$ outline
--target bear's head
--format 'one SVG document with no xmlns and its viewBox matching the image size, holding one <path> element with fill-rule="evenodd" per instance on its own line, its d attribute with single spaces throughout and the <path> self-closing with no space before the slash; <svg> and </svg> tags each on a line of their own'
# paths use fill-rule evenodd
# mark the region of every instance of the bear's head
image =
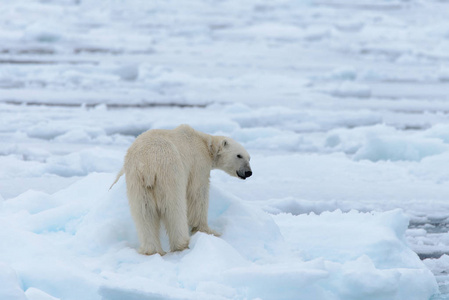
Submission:
<svg viewBox="0 0 449 300">
<path fill-rule="evenodd" d="M 243 146 L 237 142 L 230 138 L 226 137 L 218 137 L 218 135 L 215 139 L 214 144 L 212 148 L 214 159 L 214 167 L 222 170 L 232 176 L 242 178 L 240 179 L 245 179 L 251 176 L 252 172 L 249 161 L 250 161 L 250 156 Z"/>
</svg>

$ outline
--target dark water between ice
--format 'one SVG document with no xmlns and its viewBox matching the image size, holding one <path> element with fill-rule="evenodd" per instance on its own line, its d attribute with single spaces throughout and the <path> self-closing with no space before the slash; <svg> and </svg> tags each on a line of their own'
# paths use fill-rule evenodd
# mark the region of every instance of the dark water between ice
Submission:
<svg viewBox="0 0 449 300">
<path fill-rule="evenodd" d="M 441 237 L 449 232 L 449 220 L 445 219 L 444 220 L 421 222 L 411 222 L 408 229 L 423 229 L 427 232 L 426 237 L 433 241 L 438 246 Z M 449 300 L 449 270 L 435 270 L 431 270 L 434 274 L 437 280 L 441 294 L 432 297 L 431 300 Z M 415 250 L 421 260 L 430 259 L 437 259 L 444 255 L 449 255 L 449 249 L 447 248 L 448 251 L 442 250 L 440 251 L 441 247 L 435 247 L 434 251 L 427 249 L 423 251 Z"/>
</svg>

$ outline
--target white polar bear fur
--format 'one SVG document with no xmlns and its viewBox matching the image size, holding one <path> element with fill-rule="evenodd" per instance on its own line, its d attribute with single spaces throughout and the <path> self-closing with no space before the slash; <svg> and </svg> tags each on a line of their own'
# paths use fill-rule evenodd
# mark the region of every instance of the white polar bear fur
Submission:
<svg viewBox="0 0 449 300">
<path fill-rule="evenodd" d="M 207 217 L 209 201 L 209 186 L 210 170 L 215 169 L 221 169 L 233 176 L 244 179 L 252 174 L 249 163 L 250 157 L 246 150 L 238 143 L 230 138 L 221 136 L 214 136 L 197 131 L 187 125 L 182 125 L 172 130 L 150 130 L 140 135 L 130 147 L 125 157 L 124 165 L 113 185 L 117 182 L 121 175 L 126 174 L 127 194 L 132 216 L 135 223 L 140 243 L 139 253 L 149 255 L 157 253 L 165 254 L 161 246 L 159 234 L 161 221 L 163 221 L 169 237 L 171 251 L 178 251 L 188 248 L 190 238 L 189 233 L 189 226 L 192 232 L 200 231 L 210 234 L 219 235 L 208 227 Z"/>
</svg>

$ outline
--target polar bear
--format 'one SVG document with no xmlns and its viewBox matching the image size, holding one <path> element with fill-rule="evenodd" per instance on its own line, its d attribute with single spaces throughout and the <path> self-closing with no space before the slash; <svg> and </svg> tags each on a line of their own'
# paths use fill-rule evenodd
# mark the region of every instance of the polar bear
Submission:
<svg viewBox="0 0 449 300">
<path fill-rule="evenodd" d="M 128 150 L 124 161 L 124 165 L 111 187 L 115 184 L 122 175 L 126 174 L 127 193 L 132 217 L 135 223 L 140 243 L 139 253 L 149 255 L 157 253 L 164 255 L 159 236 L 160 226 L 160 221 L 164 222 L 169 239 L 171 251 L 178 251 L 188 248 L 189 242 L 189 227 L 192 233 L 199 231 L 211 234 L 220 235 L 208 227 L 207 219 L 209 200 L 209 186 L 210 170 L 215 169 L 221 169 L 230 175 L 244 179 L 252 175 L 250 164 L 250 156 L 243 146 L 230 138 L 221 136 L 214 136 L 195 130 L 187 125 L 182 125 L 172 130 L 154 129 L 139 135 Z"/>
</svg>

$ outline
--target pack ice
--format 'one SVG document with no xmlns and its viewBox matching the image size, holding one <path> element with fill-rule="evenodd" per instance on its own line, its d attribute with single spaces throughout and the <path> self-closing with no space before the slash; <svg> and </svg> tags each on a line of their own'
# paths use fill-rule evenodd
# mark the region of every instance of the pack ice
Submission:
<svg viewBox="0 0 449 300">
<path fill-rule="evenodd" d="M 295 215 L 283 213 L 271 215 L 214 185 L 211 189 L 209 219 L 211 226 L 224 234 L 219 238 L 199 232 L 193 236 L 188 250 L 164 255 L 143 256 L 136 252 L 138 241 L 126 199 L 126 187 L 123 179 L 108 193 L 108 186 L 114 179 L 113 173 L 94 173 L 53 194 L 29 191 L 14 198 L 2 201 L 0 234 L 2 242 L 0 253 L 2 260 L 0 293 L 4 299 L 255 299 L 427 299 L 438 290 L 434 277 L 404 241 L 404 234 L 409 220 L 401 210 L 362 213 L 353 210 L 345 213 L 340 211 Z M 168 237 L 163 235 L 164 246 L 168 248 Z"/>
<path fill-rule="evenodd" d="M 447 299 L 449 287 L 449 221 L 449 177 L 446 164 L 449 160 L 449 49 L 449 1 L 423 0 L 169 0 L 14 0 L 0 3 L 0 300 L 54 300 L 241 299 L 408 300 Z M 129 212 L 123 179 L 109 191 L 127 148 L 138 134 L 153 128 L 171 129 L 183 123 L 210 134 L 231 136 L 249 150 L 254 176 L 243 182 L 219 172 L 212 172 L 209 217 L 210 227 L 224 234 L 219 238 L 200 233 L 193 235 L 188 250 L 164 255 L 145 256 L 137 254 L 137 235 Z M 168 248 L 167 236 L 163 235 L 163 247 Z"/>
</svg>

